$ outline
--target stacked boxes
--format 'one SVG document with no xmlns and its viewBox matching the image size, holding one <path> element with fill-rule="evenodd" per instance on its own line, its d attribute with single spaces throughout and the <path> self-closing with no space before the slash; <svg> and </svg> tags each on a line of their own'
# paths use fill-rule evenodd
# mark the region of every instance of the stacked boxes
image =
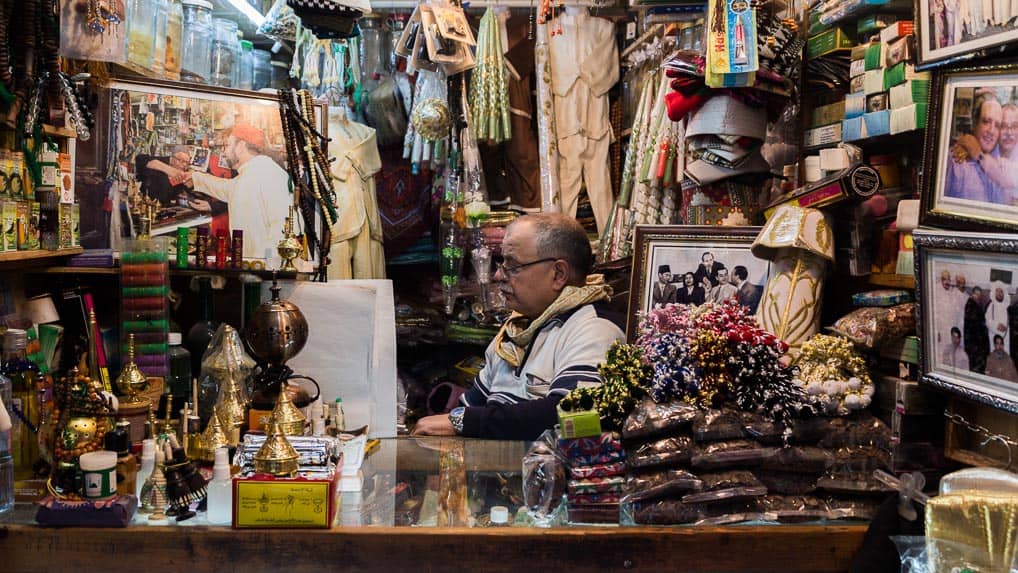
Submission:
<svg viewBox="0 0 1018 573">
<path fill-rule="evenodd" d="M 913 21 L 885 21 L 873 16 L 873 22 L 866 21 L 867 31 L 875 31 L 879 24 L 885 27 L 869 42 L 852 50 L 850 92 L 846 97 L 846 111 L 843 126 L 843 140 L 848 141 L 926 128 L 929 74 L 914 70 L 915 44 Z"/>
</svg>

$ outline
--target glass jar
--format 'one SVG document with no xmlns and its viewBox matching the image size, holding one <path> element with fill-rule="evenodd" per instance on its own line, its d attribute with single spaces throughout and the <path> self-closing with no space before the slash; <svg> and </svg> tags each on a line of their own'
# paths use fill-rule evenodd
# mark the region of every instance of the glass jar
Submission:
<svg viewBox="0 0 1018 573">
<path fill-rule="evenodd" d="M 211 52 L 212 66 L 210 83 L 217 86 L 226 87 L 233 87 L 235 68 L 238 62 L 239 50 L 239 42 L 237 37 L 238 25 L 232 20 L 221 18 L 214 18 L 213 23 L 214 33 Z"/>
<path fill-rule="evenodd" d="M 156 20 L 154 14 L 153 0 L 129 0 L 128 7 L 128 62 L 150 70 L 153 66 L 155 43 L 155 28 Z"/>
<path fill-rule="evenodd" d="M 273 89 L 287 89 L 290 85 L 289 64 L 283 61 L 273 60 L 271 62 L 271 78 L 269 87 Z"/>
<path fill-rule="evenodd" d="M 271 52 L 264 50 L 253 50 L 253 89 L 258 90 L 269 87 L 272 77 Z"/>
<path fill-rule="evenodd" d="M 180 0 L 170 0 L 168 9 L 164 60 L 165 76 L 172 80 L 179 80 L 181 73 L 181 46 L 183 18 L 183 10 Z"/>
<path fill-rule="evenodd" d="M 240 40 L 241 49 L 240 56 L 237 68 L 237 78 L 236 87 L 240 89 L 249 90 L 253 90 L 254 53 L 253 55 L 253 42 L 246 40 Z"/>
<path fill-rule="evenodd" d="M 357 23 L 361 30 L 360 51 L 360 60 L 361 84 L 367 89 L 372 89 L 378 82 L 379 77 L 387 71 L 388 52 L 391 48 L 388 32 L 383 28 L 381 18 L 376 15 L 368 15 L 361 18 Z"/>
<path fill-rule="evenodd" d="M 389 53 L 389 70 L 393 72 L 400 71 L 401 65 L 405 64 L 406 59 L 401 57 L 397 54 L 396 49 L 401 38 L 406 25 L 407 14 L 402 13 L 392 14 L 388 22 L 390 38 Z"/>
<path fill-rule="evenodd" d="M 153 31 L 154 35 L 154 46 L 152 70 L 159 76 L 165 76 L 165 70 L 166 37 L 167 29 L 169 4 L 168 0 L 152 0 L 153 15 L 154 21 Z"/>
<path fill-rule="evenodd" d="M 213 28 L 212 23 L 212 16 L 213 4 L 205 0 L 181 0 L 183 15 L 181 49 L 181 80 L 186 81 L 204 83 L 209 83 L 211 70 L 211 52 Z"/>
</svg>

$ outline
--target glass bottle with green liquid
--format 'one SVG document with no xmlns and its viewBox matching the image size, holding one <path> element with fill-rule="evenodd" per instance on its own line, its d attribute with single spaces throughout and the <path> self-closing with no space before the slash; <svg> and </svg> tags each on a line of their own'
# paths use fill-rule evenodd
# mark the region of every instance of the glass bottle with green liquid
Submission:
<svg viewBox="0 0 1018 573">
<path fill-rule="evenodd" d="M 38 367 L 26 358 L 27 334 L 25 330 L 15 329 L 7 329 L 3 341 L 3 361 L 0 373 L 10 380 L 12 392 L 10 410 L 14 415 L 12 421 L 11 443 L 14 465 L 14 476 L 16 480 L 29 479 L 34 476 L 34 465 L 39 459 L 38 430 L 41 420 L 40 382 L 41 378 Z"/>
</svg>

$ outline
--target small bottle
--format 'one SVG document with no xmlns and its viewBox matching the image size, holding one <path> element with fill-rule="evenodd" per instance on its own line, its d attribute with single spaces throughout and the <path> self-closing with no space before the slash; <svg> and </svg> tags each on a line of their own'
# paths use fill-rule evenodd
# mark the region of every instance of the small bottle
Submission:
<svg viewBox="0 0 1018 573">
<path fill-rule="evenodd" d="M 346 430 L 345 419 L 342 403 L 342 398 L 337 397 L 335 401 L 335 410 L 333 413 L 333 426 L 338 433 L 344 432 Z"/>
<path fill-rule="evenodd" d="M 166 379 L 166 392 L 178 396 L 184 396 L 186 401 L 191 399 L 191 378 L 192 368 L 190 352 L 182 346 L 182 334 L 178 332 L 170 332 L 168 336 L 169 348 L 167 353 L 168 367 L 168 375 Z"/>
<path fill-rule="evenodd" d="M 325 418 L 323 414 L 323 405 L 320 398 L 317 398 L 310 406 L 310 413 L 311 431 L 313 436 L 325 436 Z"/>
<path fill-rule="evenodd" d="M 27 332 L 19 329 L 7 329 L 3 341 L 4 359 L 0 373 L 10 381 L 11 395 L 5 402 L 10 412 L 20 412 L 20 416 L 12 416 L 13 426 L 10 445 L 17 479 L 31 479 L 34 474 L 33 467 L 40 454 L 37 437 L 29 424 L 35 425 L 40 422 L 40 407 L 37 381 L 38 375 L 38 367 L 27 359 L 26 351 L 27 341 Z"/>
<path fill-rule="evenodd" d="M 489 514 L 489 523 L 490 527 L 508 527 L 509 523 L 509 509 L 505 506 L 491 506 Z"/>
<path fill-rule="evenodd" d="M 218 269 L 223 269 L 227 268 L 229 247 L 229 237 L 226 229 L 218 229 L 216 235 L 216 262 L 215 267 Z"/>
<path fill-rule="evenodd" d="M 232 521 L 232 482 L 227 448 L 223 447 L 216 449 L 213 479 L 207 486 L 207 519 L 210 524 L 219 525 L 229 525 Z"/>
<path fill-rule="evenodd" d="M 117 495 L 132 495 L 136 493 L 137 489 L 138 461 L 130 451 L 130 422 L 126 420 L 121 420 L 116 423 L 115 430 L 106 434 L 104 441 L 106 450 L 116 452 L 117 458 L 116 471 Z"/>
<path fill-rule="evenodd" d="M 10 432 L 12 425 L 11 418 L 7 406 L 11 398 L 11 385 L 9 380 L 0 373 L 0 514 L 13 509 L 14 505 L 14 464 L 10 449 Z"/>
<path fill-rule="evenodd" d="M 149 438 L 142 441 L 142 449 L 140 466 L 136 478 L 136 484 L 135 493 L 140 499 L 142 487 L 151 476 L 155 466 L 155 455 L 156 445 L 154 439 Z"/>
</svg>

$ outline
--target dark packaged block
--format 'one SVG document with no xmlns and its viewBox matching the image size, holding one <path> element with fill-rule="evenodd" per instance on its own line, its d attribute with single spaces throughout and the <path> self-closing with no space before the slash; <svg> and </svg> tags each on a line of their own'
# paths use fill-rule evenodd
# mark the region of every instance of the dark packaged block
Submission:
<svg viewBox="0 0 1018 573">
<path fill-rule="evenodd" d="M 761 414 L 754 412 L 739 412 L 741 419 L 742 417 L 744 435 L 765 445 L 779 445 L 783 443 L 785 432 L 785 426 L 767 419 Z"/>
<path fill-rule="evenodd" d="M 757 441 L 742 439 L 736 439 L 699 445 L 691 460 L 691 465 L 699 470 L 716 470 L 737 467 L 748 467 L 757 466 L 777 452 L 777 448 L 761 446 Z"/>
<path fill-rule="evenodd" d="M 795 446 L 779 449 L 775 454 L 762 462 L 761 469 L 794 473 L 816 474 L 825 471 L 834 464 L 834 457 L 832 453 L 825 449 L 809 446 Z"/>
<path fill-rule="evenodd" d="M 726 501 L 708 504 L 687 503 L 672 499 L 663 499 L 623 505 L 623 523 L 645 525 L 674 525 L 681 524 L 716 525 L 763 519 L 757 500 Z"/>
<path fill-rule="evenodd" d="M 770 518 L 783 523 L 798 523 L 831 519 L 831 511 L 826 501 L 815 496 L 793 495 L 767 495 L 760 500 L 761 508 Z"/>
<path fill-rule="evenodd" d="M 744 429 L 742 420 L 739 412 L 727 409 L 709 410 L 693 422 L 693 435 L 695 440 L 699 442 L 708 442 L 740 438 L 744 436 Z"/>
<path fill-rule="evenodd" d="M 693 474 L 684 470 L 664 470 L 651 473 L 632 475 L 627 478 L 624 488 L 626 502 L 631 502 L 655 499 L 664 497 L 680 495 L 701 490 L 703 486 L 703 482 Z"/>
<path fill-rule="evenodd" d="M 849 416 L 836 418 L 820 417 L 794 421 L 792 429 L 792 441 L 797 444 L 816 445 L 826 448 L 837 448 L 851 446 L 871 445 L 887 449 L 891 442 L 891 433 L 889 427 L 870 413 L 864 412 Z"/>
<path fill-rule="evenodd" d="M 568 503 L 566 507 L 567 511 L 568 521 L 572 523 L 611 524 L 615 524 L 619 523 L 619 512 L 620 505 L 616 503 L 590 504 L 578 504 Z"/>
<path fill-rule="evenodd" d="M 707 503 L 716 503 L 726 501 L 746 500 L 762 496 L 767 493 L 767 489 L 751 472 L 743 470 L 736 470 L 724 472 L 701 474 L 700 478 L 704 485 L 703 491 L 685 495 L 681 498 L 683 502 L 692 504 Z"/>
<path fill-rule="evenodd" d="M 816 491 L 816 484 L 821 474 L 796 473 L 757 469 L 752 472 L 762 484 L 766 486 L 769 493 L 788 495 L 805 495 Z"/>
<path fill-rule="evenodd" d="M 695 446 L 691 437 L 687 436 L 678 436 L 661 439 L 653 442 L 640 445 L 629 451 L 628 460 L 630 467 L 637 468 L 684 465 L 690 462 Z"/>
<path fill-rule="evenodd" d="M 658 404 L 648 397 L 640 401 L 624 423 L 622 430 L 622 436 L 626 439 L 642 439 L 671 433 L 689 426 L 698 415 L 699 411 L 695 406 L 681 401 L 674 401 Z"/>
</svg>

